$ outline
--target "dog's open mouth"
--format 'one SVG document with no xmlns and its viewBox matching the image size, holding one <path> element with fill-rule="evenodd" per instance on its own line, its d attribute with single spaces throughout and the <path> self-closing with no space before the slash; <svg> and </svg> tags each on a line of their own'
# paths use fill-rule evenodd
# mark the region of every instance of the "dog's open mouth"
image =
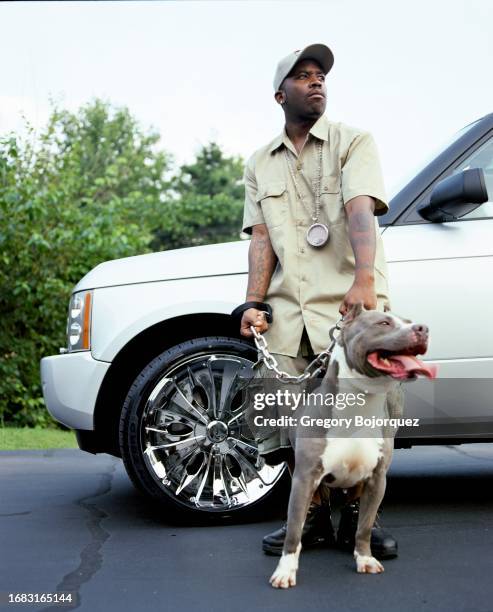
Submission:
<svg viewBox="0 0 493 612">
<path fill-rule="evenodd" d="M 415 378 L 419 375 L 425 376 L 431 379 L 435 378 L 437 373 L 437 366 L 424 363 L 415 356 L 424 350 L 417 348 L 416 352 L 411 350 L 407 351 L 394 352 L 386 350 L 379 350 L 371 352 L 367 355 L 367 360 L 372 367 L 396 379 L 410 379 Z"/>
</svg>

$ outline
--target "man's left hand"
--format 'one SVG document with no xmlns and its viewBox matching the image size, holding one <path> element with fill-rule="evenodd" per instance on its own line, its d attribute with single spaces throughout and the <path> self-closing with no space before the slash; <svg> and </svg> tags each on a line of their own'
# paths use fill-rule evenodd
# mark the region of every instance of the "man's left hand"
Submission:
<svg viewBox="0 0 493 612">
<path fill-rule="evenodd" d="M 346 294 L 339 308 L 339 311 L 343 317 L 352 306 L 358 303 L 363 303 L 365 308 L 371 310 L 376 309 L 377 305 L 377 298 L 373 281 L 357 281 L 355 280 L 349 290 Z"/>
</svg>

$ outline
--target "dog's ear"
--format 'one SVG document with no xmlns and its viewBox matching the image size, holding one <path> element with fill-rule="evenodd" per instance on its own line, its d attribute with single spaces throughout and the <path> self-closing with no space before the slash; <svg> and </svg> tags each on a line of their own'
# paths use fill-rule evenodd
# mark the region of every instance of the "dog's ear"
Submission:
<svg viewBox="0 0 493 612">
<path fill-rule="evenodd" d="M 352 305 L 348 310 L 345 316 L 344 317 L 344 324 L 347 324 L 353 321 L 361 312 L 365 310 L 364 306 L 362 302 L 359 302 L 359 303 Z"/>
</svg>

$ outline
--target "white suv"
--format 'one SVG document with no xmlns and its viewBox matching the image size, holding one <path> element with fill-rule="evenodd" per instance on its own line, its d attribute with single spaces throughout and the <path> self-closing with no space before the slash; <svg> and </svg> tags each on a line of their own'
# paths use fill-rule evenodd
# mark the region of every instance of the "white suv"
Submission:
<svg viewBox="0 0 493 612">
<path fill-rule="evenodd" d="M 269 467 L 259 460 L 255 443 L 244 422 L 241 389 L 257 354 L 253 344 L 242 337 L 228 313 L 244 300 L 248 268 L 248 240 L 141 255 L 102 263 L 89 272 L 74 288 L 68 311 L 67 348 L 59 349 L 62 354 L 41 359 L 42 388 L 48 409 L 55 419 L 76 430 L 80 448 L 93 453 L 105 452 L 122 457 L 133 483 L 181 518 L 261 515 L 288 483 L 284 465 Z M 430 326 L 431 338 L 427 359 L 439 365 L 439 378 L 448 380 L 447 387 L 430 401 L 429 391 L 417 383 L 407 386 L 406 416 L 421 416 L 420 434 L 401 428 L 395 446 L 493 439 L 493 329 L 490 306 L 493 301 L 493 202 L 487 201 L 493 183 L 493 113 L 461 129 L 448 145 L 391 199 L 390 212 L 379 218 L 389 269 L 393 311 Z"/>
</svg>

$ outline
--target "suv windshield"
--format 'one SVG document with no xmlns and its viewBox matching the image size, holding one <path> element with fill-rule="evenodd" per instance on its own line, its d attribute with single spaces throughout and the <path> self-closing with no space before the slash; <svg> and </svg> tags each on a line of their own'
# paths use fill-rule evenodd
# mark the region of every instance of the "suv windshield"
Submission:
<svg viewBox="0 0 493 612">
<path fill-rule="evenodd" d="M 393 199 L 397 194 L 402 189 L 430 163 L 430 162 L 461 137 L 482 119 L 479 119 L 466 126 L 448 138 L 438 146 L 434 150 L 431 154 L 427 155 L 425 159 L 416 167 L 405 176 L 405 178 L 400 179 L 389 188 L 389 201 Z"/>
</svg>

